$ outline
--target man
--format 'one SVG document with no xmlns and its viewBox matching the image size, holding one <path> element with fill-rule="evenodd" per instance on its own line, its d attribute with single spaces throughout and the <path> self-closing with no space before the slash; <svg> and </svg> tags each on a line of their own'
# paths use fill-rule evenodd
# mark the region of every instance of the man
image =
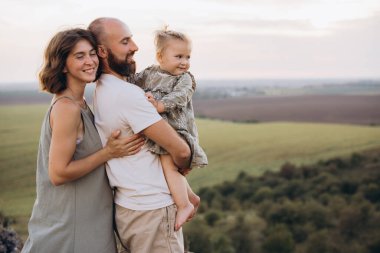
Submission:
<svg viewBox="0 0 380 253">
<path fill-rule="evenodd" d="M 143 91 L 135 85 L 125 82 L 124 77 L 135 72 L 135 63 L 133 57 L 138 48 L 132 38 L 131 30 L 122 21 L 112 18 L 100 18 L 95 20 L 90 24 L 89 29 L 94 35 L 98 42 L 98 54 L 103 67 L 103 72 L 97 84 L 94 99 L 95 122 L 103 144 L 113 129 L 121 129 L 123 137 L 140 132 L 167 150 L 179 168 L 188 168 L 191 154 L 189 147 L 186 143 L 159 115 L 156 110 L 146 98 Z M 125 252 L 138 253 L 184 252 L 182 230 L 174 231 L 175 214 L 176 210 L 163 174 L 159 157 L 144 148 L 135 155 L 123 158 L 110 160 L 107 164 L 107 172 L 111 186 L 115 188 L 115 218 L 118 235 Z"/>
</svg>

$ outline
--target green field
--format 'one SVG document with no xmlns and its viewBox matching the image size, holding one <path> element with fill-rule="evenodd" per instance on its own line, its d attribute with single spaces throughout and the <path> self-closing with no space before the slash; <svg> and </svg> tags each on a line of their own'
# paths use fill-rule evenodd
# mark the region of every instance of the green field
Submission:
<svg viewBox="0 0 380 253">
<path fill-rule="evenodd" d="M 259 174 L 266 170 L 275 170 L 284 162 L 288 161 L 298 164 L 312 163 L 318 160 L 338 156 L 347 156 L 354 152 L 380 147 L 380 128 L 348 125 L 318 124 L 288 123 L 284 122 L 278 123 L 243 124 L 199 119 L 197 122 L 201 143 L 209 157 L 209 166 L 201 169 L 196 169 L 190 173 L 189 180 L 194 189 L 234 179 L 239 172 L 243 170 L 253 174 Z M 0 148 L 0 209 L 5 215 L 15 217 L 18 222 L 14 227 L 25 239 L 26 231 L 26 225 L 35 197 L 35 166 L 40 127 L 47 105 L 26 105 L 24 106 L 0 106 L 0 135 L 1 139 Z"/>
</svg>

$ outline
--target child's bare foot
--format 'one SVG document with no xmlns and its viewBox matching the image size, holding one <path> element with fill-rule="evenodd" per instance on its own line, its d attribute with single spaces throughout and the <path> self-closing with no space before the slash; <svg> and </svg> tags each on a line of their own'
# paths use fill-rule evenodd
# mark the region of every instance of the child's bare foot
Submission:
<svg viewBox="0 0 380 253">
<path fill-rule="evenodd" d="M 178 231 L 181 227 L 188 219 L 192 214 L 194 210 L 194 208 L 193 204 L 189 203 L 189 204 L 181 208 L 179 207 L 177 207 L 176 219 L 175 224 L 175 231 Z"/>
<path fill-rule="evenodd" d="M 194 207 L 194 209 L 191 215 L 189 216 L 188 221 L 192 219 L 195 215 L 200 204 L 200 197 L 198 195 L 194 194 L 190 194 L 189 199 L 191 203 Z"/>
</svg>

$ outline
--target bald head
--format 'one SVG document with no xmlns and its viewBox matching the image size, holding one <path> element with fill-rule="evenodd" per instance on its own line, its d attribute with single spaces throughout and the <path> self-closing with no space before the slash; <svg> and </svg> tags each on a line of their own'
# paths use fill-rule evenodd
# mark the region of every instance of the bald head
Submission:
<svg viewBox="0 0 380 253">
<path fill-rule="evenodd" d="M 98 44 L 98 55 L 102 63 L 104 73 L 110 73 L 119 77 L 123 76 L 127 76 L 135 72 L 136 66 L 133 56 L 138 49 L 137 45 L 133 40 L 131 31 L 125 23 L 118 19 L 114 18 L 103 17 L 96 19 L 89 25 L 88 29 L 94 36 Z"/>
<path fill-rule="evenodd" d="M 107 39 L 109 36 L 109 28 L 117 26 L 125 26 L 127 25 L 120 20 L 115 18 L 105 17 L 101 17 L 103 18 L 98 18 L 91 22 L 88 28 L 89 31 L 94 35 L 96 39 L 98 44 L 107 44 Z"/>
</svg>

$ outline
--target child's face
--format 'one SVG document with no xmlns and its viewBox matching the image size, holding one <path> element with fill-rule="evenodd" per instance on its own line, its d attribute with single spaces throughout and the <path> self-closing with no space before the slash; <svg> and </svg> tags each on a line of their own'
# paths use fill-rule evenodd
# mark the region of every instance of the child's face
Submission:
<svg viewBox="0 0 380 253">
<path fill-rule="evenodd" d="M 181 40 L 176 39 L 172 39 L 167 42 L 166 47 L 161 54 L 160 53 L 157 57 L 161 69 L 168 72 L 173 75 L 178 75 L 182 74 L 187 71 L 190 67 L 190 59 L 191 49 L 189 43 Z"/>
</svg>

